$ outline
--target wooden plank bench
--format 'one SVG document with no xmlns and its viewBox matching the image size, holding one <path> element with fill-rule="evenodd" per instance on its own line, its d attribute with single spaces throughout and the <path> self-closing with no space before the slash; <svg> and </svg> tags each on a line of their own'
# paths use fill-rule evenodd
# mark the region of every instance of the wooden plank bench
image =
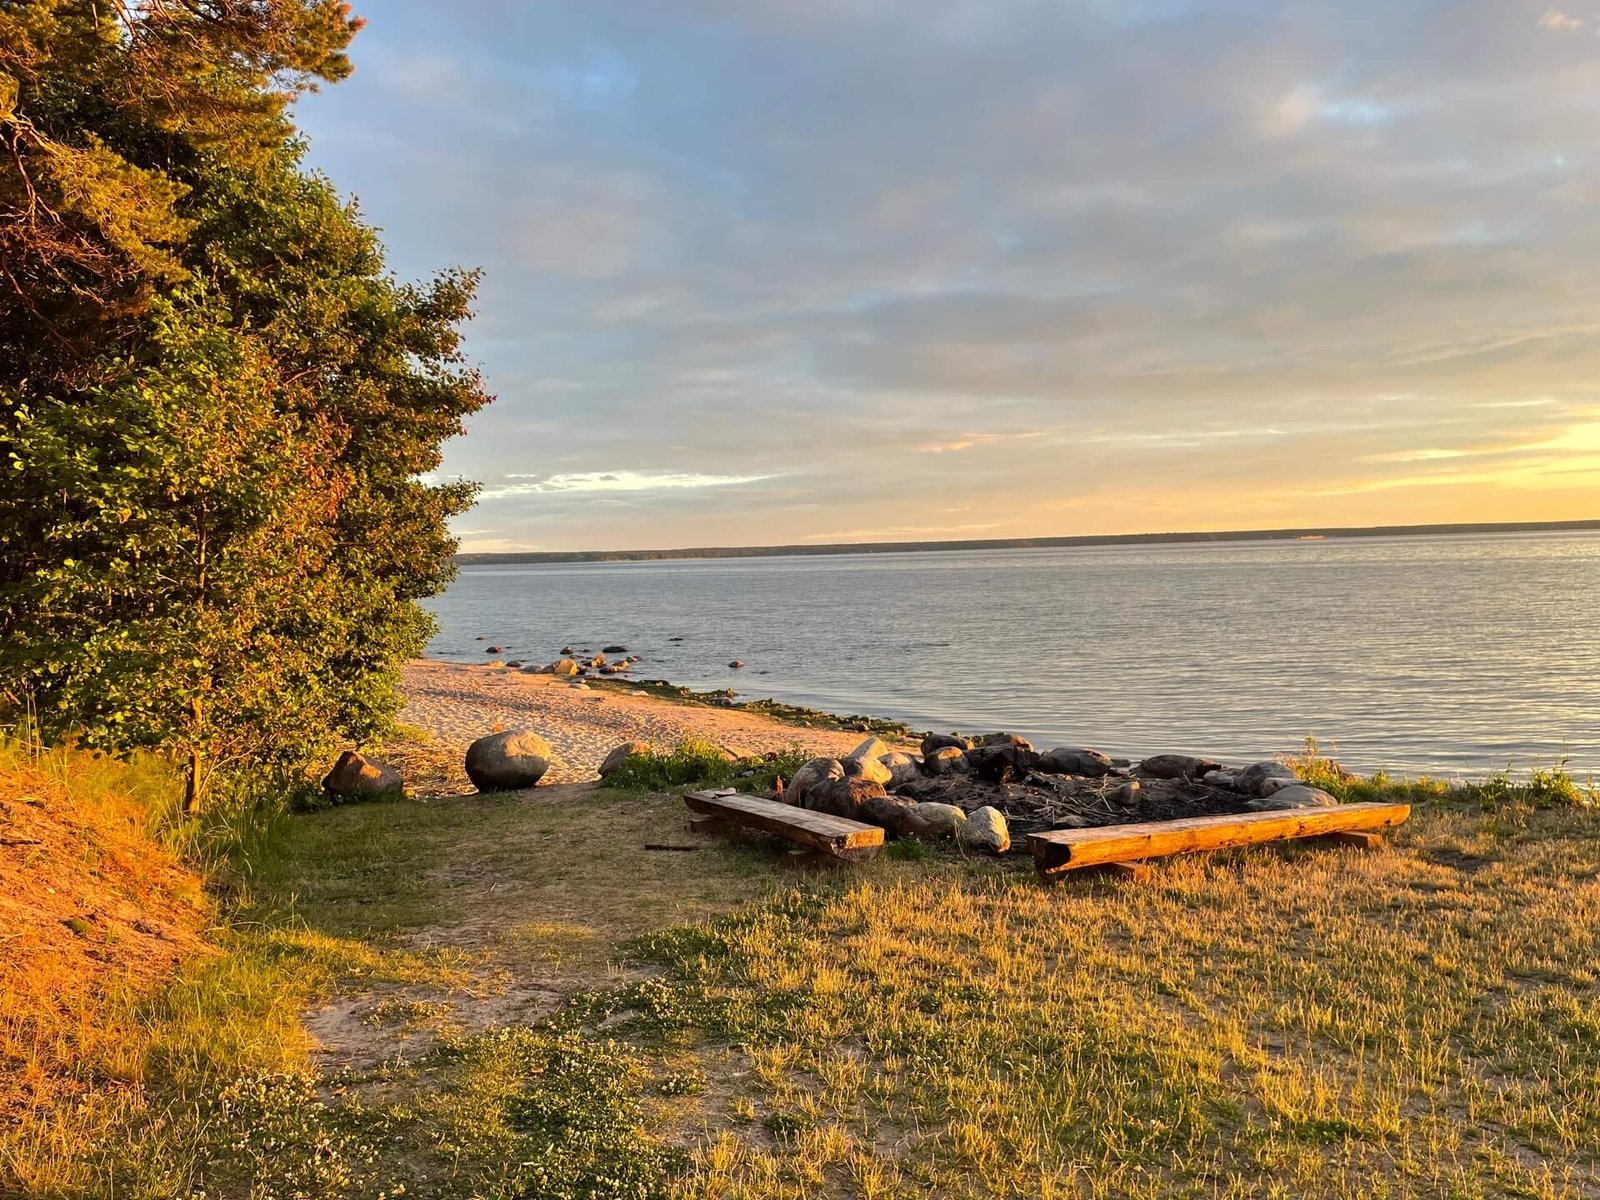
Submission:
<svg viewBox="0 0 1600 1200">
<path fill-rule="evenodd" d="M 776 835 L 803 847 L 842 859 L 860 859 L 873 856 L 884 844 L 884 830 L 879 827 L 823 813 L 803 809 L 776 801 L 729 791 L 699 791 L 684 795 L 685 804 L 691 811 L 719 821 Z"/>
<path fill-rule="evenodd" d="M 1142 860 L 1188 852 L 1238 847 L 1280 840 L 1313 837 L 1333 837 L 1368 846 L 1376 841 L 1375 831 L 1397 826 L 1409 818 L 1409 804 L 1360 803 L 1321 808 L 1297 809 L 1128 824 L 1031 834 L 1028 841 L 1040 878 L 1054 878 L 1072 870 L 1100 866 L 1116 866 L 1131 874 Z"/>
</svg>

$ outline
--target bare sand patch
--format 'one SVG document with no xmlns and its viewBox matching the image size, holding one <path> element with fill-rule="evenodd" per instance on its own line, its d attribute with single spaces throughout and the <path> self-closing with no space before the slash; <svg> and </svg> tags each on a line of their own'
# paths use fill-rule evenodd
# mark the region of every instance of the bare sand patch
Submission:
<svg viewBox="0 0 1600 1200">
<path fill-rule="evenodd" d="M 407 701 L 399 720 L 428 734 L 430 750 L 439 752 L 438 768 L 447 769 L 446 752 L 463 751 L 473 740 L 498 729 L 528 728 L 549 740 L 557 759 L 546 779 L 551 783 L 593 780 L 607 751 L 627 741 L 647 742 L 668 750 L 687 737 L 700 737 L 751 752 L 768 753 L 799 746 L 816 755 L 849 752 L 867 736 L 859 732 L 822 730 L 786 724 L 761 714 L 702 706 L 677 704 L 652 696 L 605 689 L 578 690 L 556 676 L 528 674 L 514 668 L 417 660 L 405 665 L 402 684 Z"/>
</svg>

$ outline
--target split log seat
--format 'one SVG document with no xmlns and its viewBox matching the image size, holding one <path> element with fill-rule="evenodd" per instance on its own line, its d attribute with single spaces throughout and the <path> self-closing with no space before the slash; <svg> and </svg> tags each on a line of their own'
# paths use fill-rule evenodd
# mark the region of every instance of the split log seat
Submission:
<svg viewBox="0 0 1600 1200">
<path fill-rule="evenodd" d="M 1317 808 L 1282 810 L 1054 831 L 1029 835 L 1029 845 L 1041 878 L 1054 878 L 1074 869 L 1130 863 L 1187 852 L 1217 850 L 1288 839 L 1367 833 L 1400 825 L 1410 816 L 1409 804 L 1359 803 Z M 1360 844 L 1372 844 L 1374 837 L 1343 839 Z"/>
<path fill-rule="evenodd" d="M 685 804 L 692 812 L 727 823 L 775 835 L 808 849 L 843 859 L 861 859 L 875 854 L 884 844 L 884 830 L 879 827 L 823 813 L 810 811 L 769 799 L 721 790 L 692 792 L 684 796 Z"/>
</svg>

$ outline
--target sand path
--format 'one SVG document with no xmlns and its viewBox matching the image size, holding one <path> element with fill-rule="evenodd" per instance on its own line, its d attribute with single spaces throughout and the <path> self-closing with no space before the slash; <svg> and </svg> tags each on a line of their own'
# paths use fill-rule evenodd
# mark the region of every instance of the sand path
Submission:
<svg viewBox="0 0 1600 1200">
<path fill-rule="evenodd" d="M 626 741 L 649 742 L 666 749 L 688 736 L 704 737 L 733 748 L 755 752 L 779 751 L 798 745 L 816 754 L 849 752 L 865 738 L 863 733 L 818 730 L 785 724 L 760 714 L 675 703 L 652 696 L 621 693 L 607 689 L 577 690 L 554 676 L 525 674 L 515 669 L 417 659 L 404 667 L 403 690 L 407 701 L 399 720 L 427 732 L 434 747 L 462 750 L 476 738 L 502 728 L 529 728 L 549 740 L 557 758 L 547 779 L 553 783 L 592 780 L 607 751 Z"/>
</svg>

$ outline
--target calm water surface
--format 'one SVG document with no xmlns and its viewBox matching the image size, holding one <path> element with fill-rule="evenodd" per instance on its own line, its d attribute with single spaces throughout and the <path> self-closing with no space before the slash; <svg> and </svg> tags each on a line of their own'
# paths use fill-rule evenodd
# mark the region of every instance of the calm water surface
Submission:
<svg viewBox="0 0 1600 1200">
<path fill-rule="evenodd" d="M 1298 749 L 1312 733 L 1358 770 L 1470 775 L 1570 758 L 1575 771 L 1600 773 L 1600 537 L 1592 535 L 1493 535 L 661 562 L 467 567 L 447 593 L 431 602 L 441 628 L 429 651 L 440 658 L 482 662 L 486 636 L 510 657 L 545 663 L 565 644 L 595 649 L 617 641 L 645 658 L 637 675 L 829 709 L 902 718 L 924 728 L 1017 731 L 1044 745 L 1088 745 L 1131 757 L 1172 750 L 1242 761 Z"/>
</svg>

